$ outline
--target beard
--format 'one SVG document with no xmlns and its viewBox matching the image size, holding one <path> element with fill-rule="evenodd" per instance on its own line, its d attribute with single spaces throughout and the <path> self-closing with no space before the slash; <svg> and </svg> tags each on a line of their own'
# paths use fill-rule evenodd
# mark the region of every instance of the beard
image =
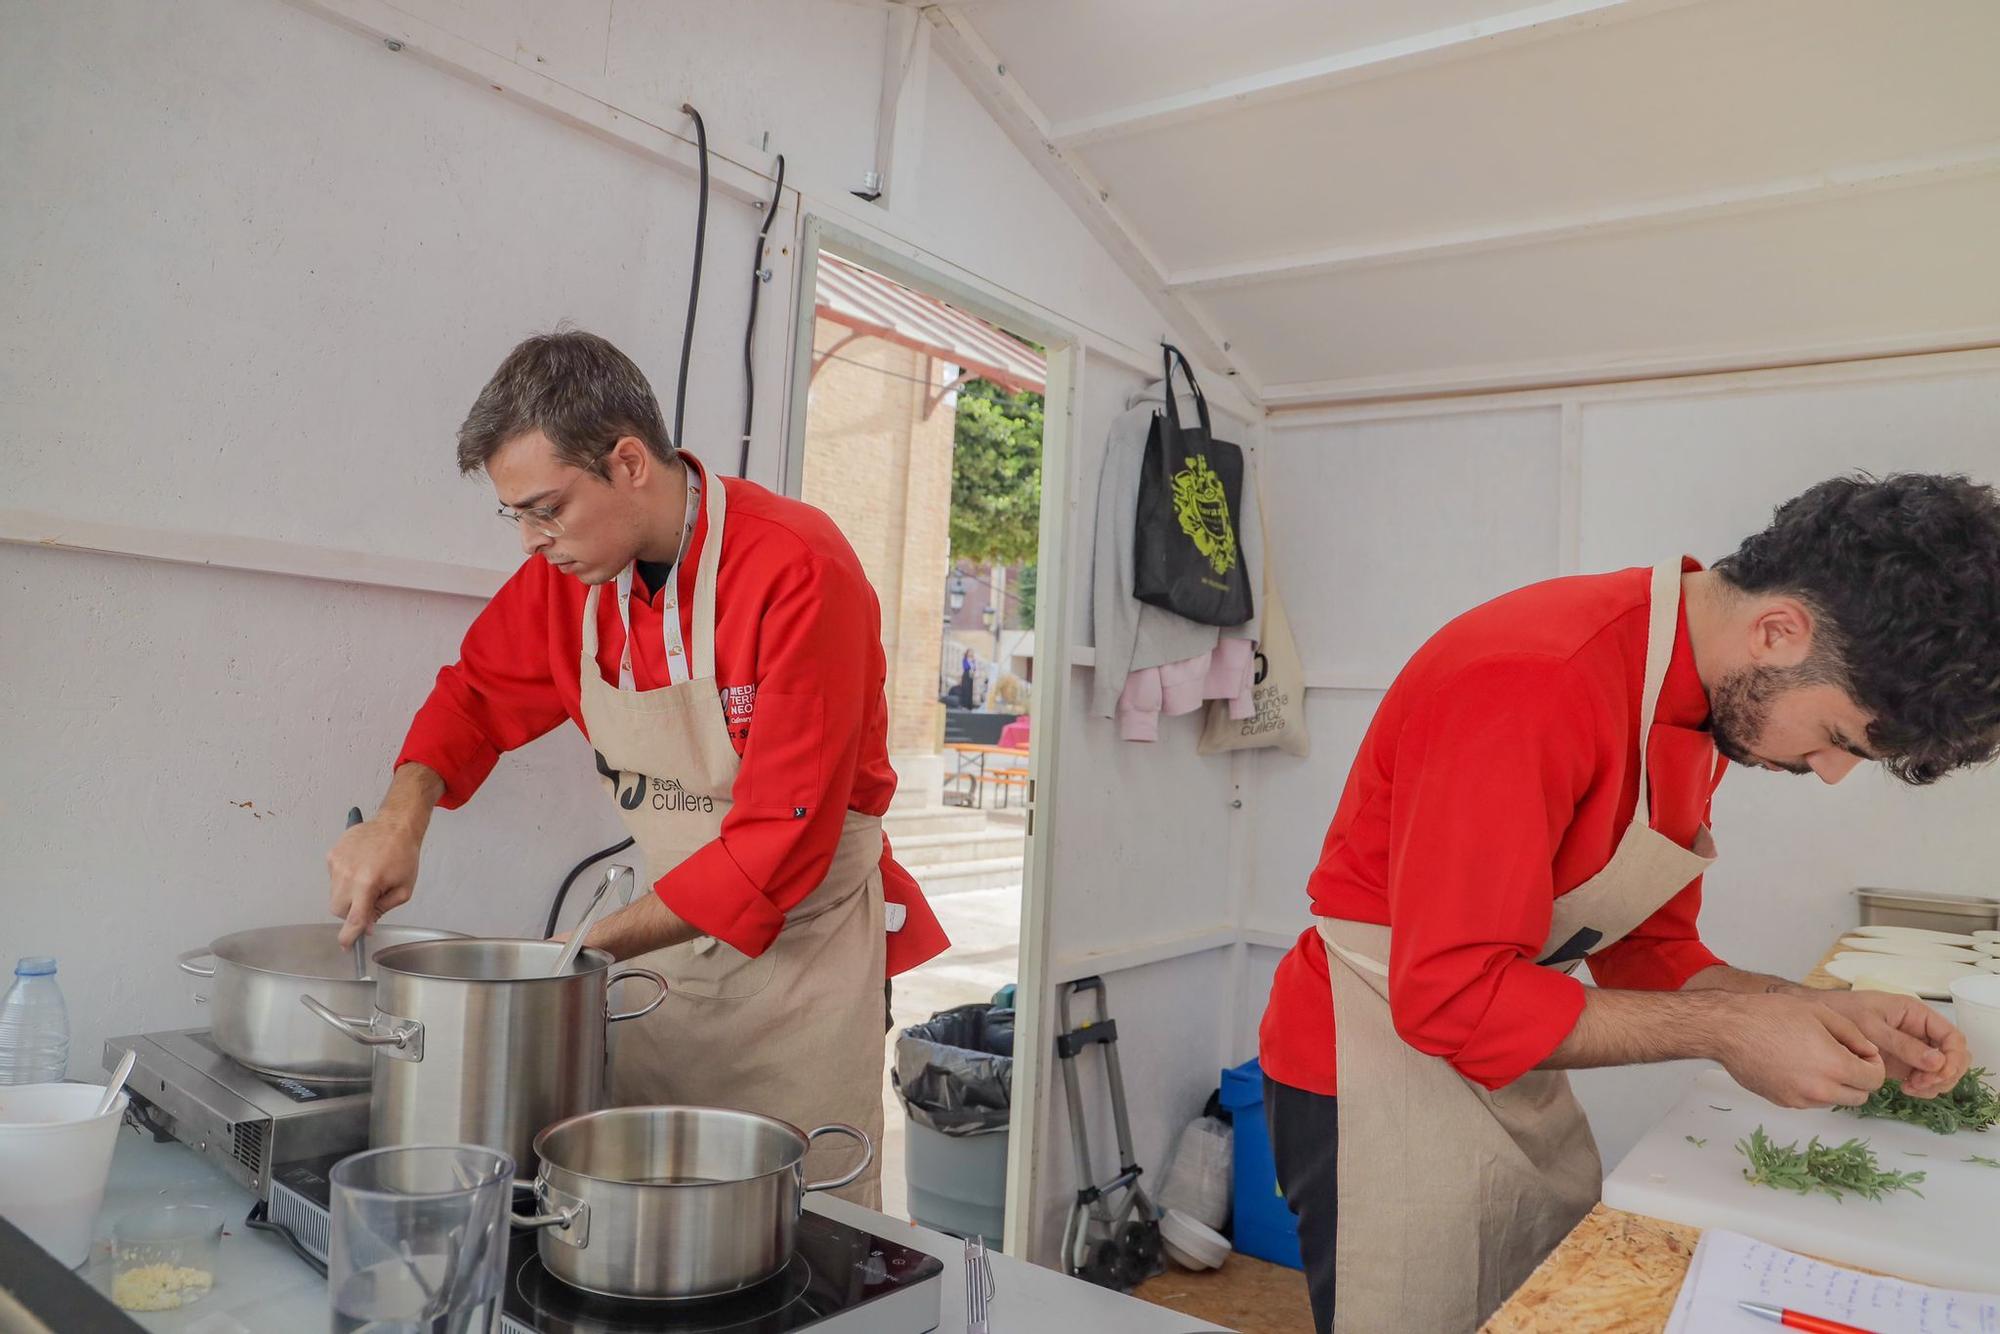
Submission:
<svg viewBox="0 0 2000 1334">
<path fill-rule="evenodd" d="M 1758 757 L 1752 747 L 1765 730 L 1774 700 L 1790 690 L 1822 680 L 1818 674 L 1797 667 L 1781 668 L 1754 666 L 1741 668 L 1722 679 L 1711 693 L 1709 730 L 1718 752 L 1731 762 L 1748 767 L 1766 767 L 1772 763 Z M 1781 765 L 1775 766 L 1795 774 L 1810 773 L 1810 768 Z"/>
</svg>

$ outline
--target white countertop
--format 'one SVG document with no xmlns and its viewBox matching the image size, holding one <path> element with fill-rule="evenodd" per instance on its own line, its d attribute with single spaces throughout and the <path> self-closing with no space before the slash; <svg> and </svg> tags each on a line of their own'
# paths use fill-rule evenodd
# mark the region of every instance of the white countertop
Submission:
<svg viewBox="0 0 2000 1334">
<path fill-rule="evenodd" d="M 83 1275 L 102 1291 L 109 1291 L 108 1235 L 113 1221 L 138 1208 L 168 1202 L 211 1204 L 223 1210 L 232 1220 L 226 1228 L 214 1289 L 206 1299 L 182 1310 L 133 1316 L 145 1328 L 165 1334 L 314 1334 L 329 1327 L 325 1282 L 276 1237 L 242 1226 L 255 1197 L 179 1144 L 157 1144 L 129 1127 L 121 1131 L 107 1194 L 97 1220 L 97 1242 Z M 991 1257 L 996 1293 L 988 1312 L 991 1334 L 1200 1334 L 1220 1328 L 995 1252 Z M 808 1199 L 807 1208 L 934 1255 L 943 1262 L 940 1334 L 964 1334 L 963 1243 L 956 1238 L 819 1194 Z"/>
</svg>

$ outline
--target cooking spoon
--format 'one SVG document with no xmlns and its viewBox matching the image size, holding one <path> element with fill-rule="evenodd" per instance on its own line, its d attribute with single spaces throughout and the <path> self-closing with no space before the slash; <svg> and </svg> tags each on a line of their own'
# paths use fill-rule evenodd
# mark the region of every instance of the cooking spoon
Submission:
<svg viewBox="0 0 2000 1334">
<path fill-rule="evenodd" d="M 357 936 L 351 947 L 353 957 L 355 981 L 368 980 L 366 952 L 367 934 L 365 930 Z M 351 828 L 363 821 L 363 816 L 359 807 L 351 807 L 346 820 L 346 827 Z"/>
</svg>

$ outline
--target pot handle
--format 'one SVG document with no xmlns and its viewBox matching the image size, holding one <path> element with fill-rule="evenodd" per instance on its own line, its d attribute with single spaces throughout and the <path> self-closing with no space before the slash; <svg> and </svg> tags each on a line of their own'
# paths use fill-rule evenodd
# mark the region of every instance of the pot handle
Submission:
<svg viewBox="0 0 2000 1334">
<path fill-rule="evenodd" d="M 177 958 L 177 965 L 182 971 L 198 977 L 213 978 L 216 974 L 216 967 L 212 964 L 205 968 L 195 965 L 192 960 L 203 958 L 213 958 L 213 949 L 209 947 L 199 947 L 181 953 Z"/>
<path fill-rule="evenodd" d="M 367 1021 L 339 1015 L 312 995 L 301 995 L 301 1002 L 309 1011 L 355 1042 L 371 1047 L 392 1046 L 402 1051 L 417 1043 L 417 1053 L 405 1059 L 421 1060 L 421 1025 L 413 1022 L 400 1023 L 392 1033 L 378 1035 L 372 1031 L 372 1024 Z"/>
<path fill-rule="evenodd" d="M 587 1248 L 589 1237 L 589 1203 L 558 1192 L 543 1179 L 535 1182 L 536 1208 L 547 1211 L 531 1215 L 513 1212 L 509 1219 L 513 1228 L 526 1231 L 533 1230 L 558 1229 L 553 1239 L 580 1249 Z"/>
<path fill-rule="evenodd" d="M 616 1022 L 643 1017 L 658 1008 L 665 1001 L 669 988 L 667 980 L 659 973 L 651 969 L 640 967 L 631 967 L 611 974 L 606 982 L 607 991 L 619 981 L 632 977 L 640 977 L 654 982 L 659 988 L 658 994 L 646 1005 L 636 1010 L 607 1014 L 607 1022 Z"/>
<path fill-rule="evenodd" d="M 842 1123 L 833 1123 L 813 1129 L 807 1137 L 809 1143 L 824 1135 L 839 1134 L 848 1136 L 859 1142 L 864 1152 L 860 1163 L 843 1176 L 815 1183 L 804 1184 L 803 1192 L 810 1192 L 841 1188 L 855 1181 L 866 1171 L 873 1161 L 875 1154 L 874 1146 L 866 1133 L 850 1125 Z"/>
</svg>

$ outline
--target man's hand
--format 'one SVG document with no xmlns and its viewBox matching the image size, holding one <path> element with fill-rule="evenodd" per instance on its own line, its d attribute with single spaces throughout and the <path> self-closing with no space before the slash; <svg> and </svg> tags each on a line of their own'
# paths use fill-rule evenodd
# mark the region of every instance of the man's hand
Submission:
<svg viewBox="0 0 2000 1334">
<path fill-rule="evenodd" d="M 407 764 L 398 769 L 389 792 L 374 818 L 349 827 L 327 854 L 332 915 L 345 919 L 338 940 L 343 949 L 372 927 L 383 914 L 412 898 L 418 872 L 421 847 L 432 809 L 445 790 L 437 773 L 420 764 Z"/>
<path fill-rule="evenodd" d="M 1915 1098 L 1926 1099 L 1955 1087 L 1970 1065 L 1970 1054 L 1965 1037 L 1940 1014 L 1917 998 L 1867 990 L 1835 991 L 1812 992 L 1813 998 L 1851 1020 L 1865 1038 L 1879 1049 L 1889 1078 L 1900 1080 L 1903 1090 Z"/>
<path fill-rule="evenodd" d="M 1738 1083 L 1777 1105 L 1797 1108 L 1863 1104 L 1887 1075 L 1881 1050 L 1850 1017 L 1827 1003 L 1821 993 L 1734 996 L 1727 1021 L 1715 1036 L 1715 1056 Z"/>
</svg>

